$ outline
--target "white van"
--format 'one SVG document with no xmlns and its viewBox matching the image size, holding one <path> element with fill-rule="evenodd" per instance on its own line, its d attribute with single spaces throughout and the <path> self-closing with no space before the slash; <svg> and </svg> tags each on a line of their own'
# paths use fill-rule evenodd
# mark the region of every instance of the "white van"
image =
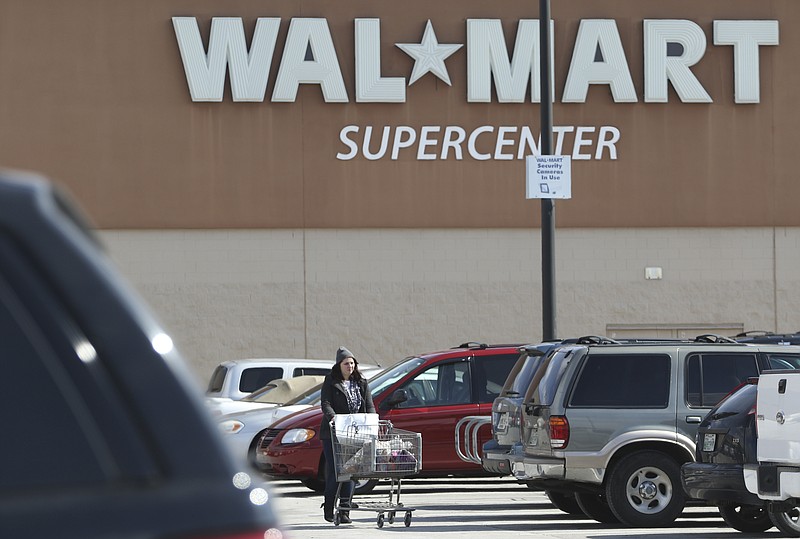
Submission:
<svg viewBox="0 0 800 539">
<path fill-rule="evenodd" d="M 332 360 L 273 358 L 254 358 L 225 361 L 217 366 L 211 376 L 206 393 L 207 398 L 222 398 L 238 400 L 264 386 L 273 380 L 283 378 L 289 378 L 304 375 L 327 375 L 336 361 Z M 380 367 L 359 362 L 359 368 L 360 372 L 374 371 Z"/>
</svg>

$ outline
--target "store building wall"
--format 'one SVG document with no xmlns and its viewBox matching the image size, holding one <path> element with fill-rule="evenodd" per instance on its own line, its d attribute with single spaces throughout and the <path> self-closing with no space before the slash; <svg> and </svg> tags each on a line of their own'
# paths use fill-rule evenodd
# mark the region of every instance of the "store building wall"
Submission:
<svg viewBox="0 0 800 539">
<path fill-rule="evenodd" d="M 205 382 L 213 367 L 222 360 L 247 357 L 295 357 L 332 358 L 336 347 L 346 345 L 364 360 L 389 365 L 411 354 L 454 346 L 467 341 L 518 343 L 537 342 L 541 337 L 541 255 L 539 229 L 281 229 L 276 230 L 148 231 L 103 231 L 102 236 L 112 258 L 158 314 L 201 382 Z M 797 331 L 800 327 L 800 272 L 800 228 L 559 229 L 556 233 L 558 336 L 565 337 L 591 334 L 615 336 L 689 336 L 709 332 L 728 334 L 740 330 Z M 662 279 L 645 279 L 645 268 L 661 268 Z"/>
</svg>

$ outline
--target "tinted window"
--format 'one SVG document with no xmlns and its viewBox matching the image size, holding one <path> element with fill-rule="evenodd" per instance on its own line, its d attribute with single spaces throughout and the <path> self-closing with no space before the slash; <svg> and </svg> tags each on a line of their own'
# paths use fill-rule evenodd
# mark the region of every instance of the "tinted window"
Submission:
<svg viewBox="0 0 800 539">
<path fill-rule="evenodd" d="M 769 362 L 769 369 L 796 369 L 800 368 L 800 356 L 794 354 L 772 353 L 768 353 L 767 355 Z"/>
<path fill-rule="evenodd" d="M 706 354 L 693 354 L 688 357 L 686 375 L 687 401 L 690 406 L 707 407 L 714 406 L 733 389 L 745 381 L 750 377 L 759 375 L 755 354 L 746 353 L 724 354 Z"/>
<path fill-rule="evenodd" d="M 670 383 L 670 357 L 666 355 L 632 354 L 617 355 L 605 354 L 599 355 L 590 353 L 586 359 L 572 393 L 570 405 L 576 407 L 613 407 L 661 408 L 668 406 Z"/>
<path fill-rule="evenodd" d="M 516 376 L 511 380 L 507 380 L 504 394 L 511 396 L 522 396 L 527 390 L 534 375 L 539 367 L 544 361 L 544 356 L 530 356 L 526 353 L 520 357 L 519 361 L 521 364 Z"/>
<path fill-rule="evenodd" d="M 325 368 L 303 367 L 298 367 L 294 369 L 293 374 L 294 377 L 305 375 L 326 375 L 331 372 L 331 368 Z"/>
<path fill-rule="evenodd" d="M 753 409 L 756 403 L 757 384 L 746 384 L 722 402 L 716 409 L 716 414 L 737 413 L 746 413 Z"/>
<path fill-rule="evenodd" d="M 228 369 L 221 365 L 216 367 L 211 377 L 207 391 L 213 393 L 217 393 L 222 391 L 225 378 Z"/>
<path fill-rule="evenodd" d="M 535 387 L 532 384 L 528 389 L 525 396 L 525 401 L 548 406 L 552 405 L 555 394 L 567 366 L 576 355 L 574 349 L 563 349 L 557 351 L 553 354 L 546 357 L 542 366 L 545 371 L 539 382 Z"/>
<path fill-rule="evenodd" d="M 14 247 L 0 237 L 0 361 L 4 382 L 0 398 L 0 424 L 4 428 L 0 446 L 0 490 L 87 484 L 110 481 L 127 476 L 153 476 L 153 464 L 103 363 L 103 359 L 38 273 Z"/>
<path fill-rule="evenodd" d="M 485 403 L 493 402 L 495 398 L 499 396 L 508 375 L 518 358 L 518 354 L 502 354 L 504 355 L 482 356 L 476 356 L 474 359 L 474 373 L 478 402 Z"/>
<path fill-rule="evenodd" d="M 247 393 L 253 392 L 266 385 L 273 380 L 283 377 L 283 369 L 280 367 L 253 367 L 244 370 L 240 379 L 239 387 L 239 391 Z"/>
<path fill-rule="evenodd" d="M 456 363 L 438 364 L 420 372 L 401 387 L 406 390 L 409 399 L 397 407 L 405 408 L 424 407 L 443 405 L 463 404 L 472 402 L 471 391 L 470 363 L 466 361 L 461 361 Z"/>
<path fill-rule="evenodd" d="M 0 340 L 3 344 L 2 368 L 5 381 L 0 416 L 4 432 L 2 446 L 3 472 L 0 476 L 0 488 L 38 487 L 54 483 L 53 476 L 58 475 L 58 483 L 89 483 L 101 481 L 105 476 L 100 462 L 77 414 L 82 416 L 80 409 L 84 406 L 64 372 L 59 372 L 57 360 L 46 346 L 34 345 L 39 339 L 30 333 L 30 327 L 23 327 L 16 319 L 21 313 L 12 314 L 5 305 L 0 305 Z M 41 355 L 49 356 L 49 362 Z"/>
</svg>

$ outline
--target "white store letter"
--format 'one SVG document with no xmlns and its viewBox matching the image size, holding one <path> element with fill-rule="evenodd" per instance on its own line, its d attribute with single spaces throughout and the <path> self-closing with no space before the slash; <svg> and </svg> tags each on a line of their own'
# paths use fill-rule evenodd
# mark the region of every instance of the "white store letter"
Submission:
<svg viewBox="0 0 800 539">
<path fill-rule="evenodd" d="M 779 45 L 779 26 L 777 20 L 761 20 L 723 21 L 714 21 L 714 45 L 733 45 L 734 59 L 734 95 L 736 103 L 760 103 L 760 78 L 759 45 Z"/>
<path fill-rule="evenodd" d="M 406 79 L 402 77 L 381 77 L 380 30 L 380 19 L 355 19 L 355 72 L 356 102 L 365 102 L 402 103 L 406 101 Z"/>
<path fill-rule="evenodd" d="M 326 102 L 338 102 L 345 103 L 349 101 L 327 20 L 320 18 L 292 18 L 290 25 L 272 98 L 273 102 L 295 102 L 300 83 L 319 84 Z M 305 60 L 305 53 L 310 46 L 314 60 Z"/>
<path fill-rule="evenodd" d="M 615 20 L 581 20 L 562 98 L 562 102 L 585 103 L 590 84 L 609 84 L 615 102 L 623 102 L 634 103 L 638 100 Z M 604 61 L 595 61 L 595 53 L 599 47 Z"/>
<path fill-rule="evenodd" d="M 686 20 L 644 20 L 645 102 L 668 102 L 668 81 L 671 82 L 682 102 L 709 103 L 714 102 L 689 68 L 703 57 L 706 47 L 706 37 L 702 30 L 696 23 Z M 667 56 L 667 47 L 669 42 L 681 44 L 684 50 L 680 57 Z"/>
<path fill-rule="evenodd" d="M 205 53 L 196 18 L 192 17 L 173 17 L 172 20 L 192 100 L 196 102 L 219 102 L 223 100 L 226 67 L 229 71 L 233 101 L 248 102 L 263 102 L 265 94 L 267 81 L 280 23 L 279 18 L 261 18 L 257 20 L 251 48 L 248 54 L 242 18 L 212 18 L 208 54 Z"/>
</svg>

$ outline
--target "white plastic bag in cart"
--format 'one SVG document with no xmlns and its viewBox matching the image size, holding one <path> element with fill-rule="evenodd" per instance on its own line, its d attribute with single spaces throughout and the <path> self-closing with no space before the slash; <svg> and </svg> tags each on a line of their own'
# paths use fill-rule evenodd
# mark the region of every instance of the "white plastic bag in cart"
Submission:
<svg viewBox="0 0 800 539">
<path fill-rule="evenodd" d="M 359 445 L 371 438 L 377 438 L 378 434 L 378 425 L 379 415 L 376 413 L 357 413 L 355 414 L 337 414 L 334 418 L 334 426 L 336 438 L 339 443 Z"/>
</svg>

